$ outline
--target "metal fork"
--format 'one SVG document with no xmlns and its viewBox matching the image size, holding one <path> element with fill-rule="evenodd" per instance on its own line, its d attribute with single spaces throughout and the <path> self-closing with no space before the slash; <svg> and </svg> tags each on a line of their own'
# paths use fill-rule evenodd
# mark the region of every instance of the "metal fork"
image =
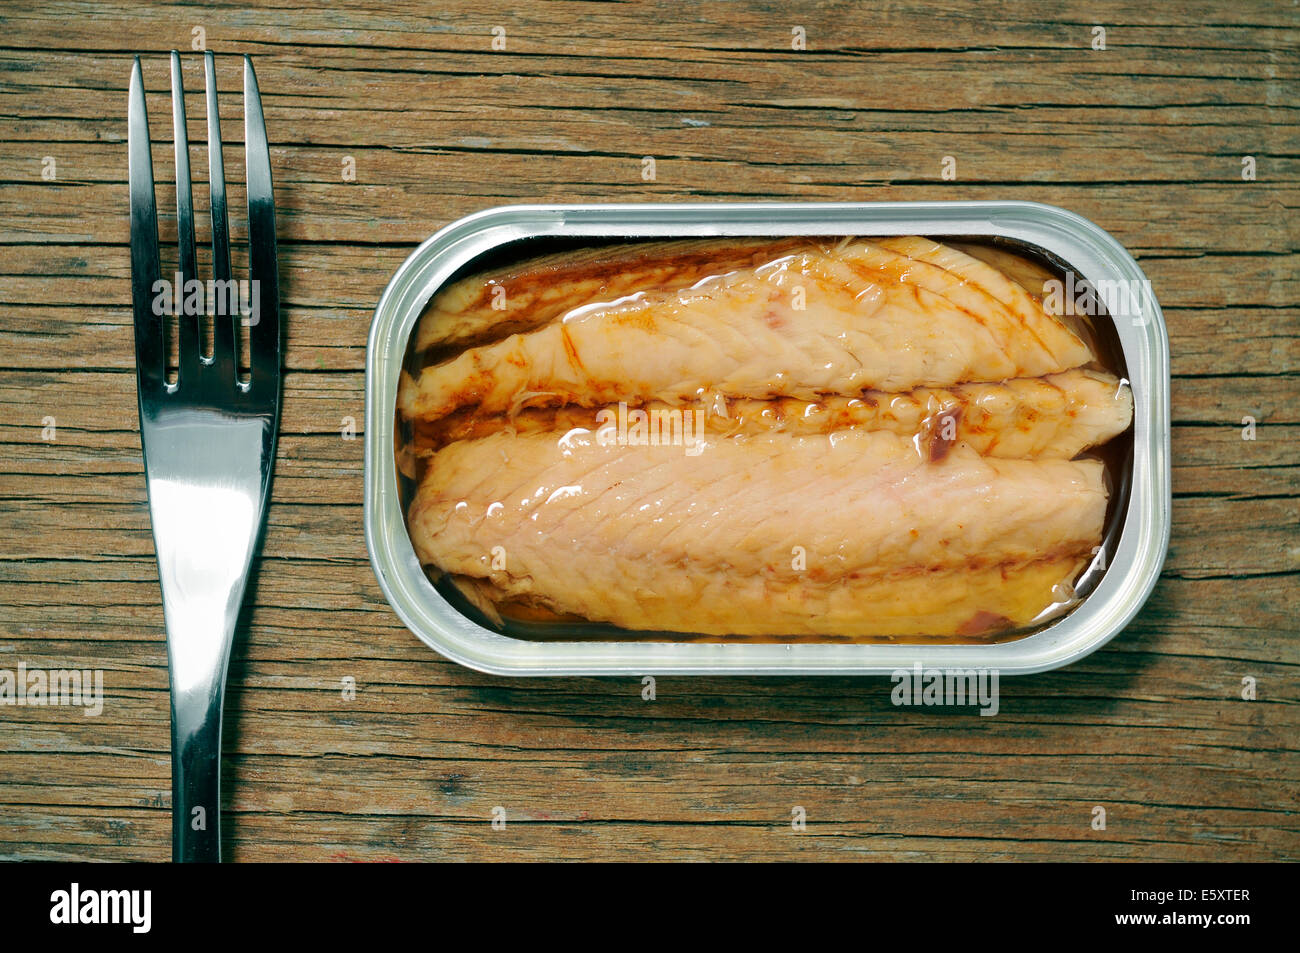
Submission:
<svg viewBox="0 0 1300 953">
<path fill-rule="evenodd" d="M 140 61 L 135 57 L 129 92 L 129 174 L 132 281 L 140 427 L 150 514 L 162 590 L 171 698 L 174 861 L 219 861 L 221 728 L 226 675 L 234 631 L 266 511 L 279 422 L 281 348 L 275 220 L 268 142 L 252 60 L 244 56 L 245 135 L 250 259 L 247 300 L 231 292 L 230 251 L 214 57 L 204 53 L 213 244 L 212 295 L 204 283 L 203 308 L 195 307 L 196 255 L 188 145 L 180 56 L 170 53 L 176 165 L 179 273 L 164 281 L 160 273 L 159 245 L 149 131 Z M 173 305 L 179 305 L 179 365 L 175 382 L 168 382 L 164 321 L 169 283 Z M 240 319 L 250 324 L 249 380 L 240 381 L 238 353 Z M 203 355 L 200 312 L 213 309 L 213 354 Z"/>
</svg>

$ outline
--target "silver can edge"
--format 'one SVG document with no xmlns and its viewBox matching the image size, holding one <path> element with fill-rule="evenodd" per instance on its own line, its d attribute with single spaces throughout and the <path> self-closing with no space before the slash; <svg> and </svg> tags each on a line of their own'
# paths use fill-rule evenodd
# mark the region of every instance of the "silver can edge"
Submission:
<svg viewBox="0 0 1300 953">
<path fill-rule="evenodd" d="M 367 344 L 364 452 L 364 520 L 367 549 L 377 580 L 398 617 L 425 643 L 444 656 L 473 669 L 500 675 L 773 674 L 882 675 L 914 667 L 992 669 L 1007 675 L 1037 673 L 1067 665 L 1097 650 L 1124 629 L 1148 598 L 1163 567 L 1170 535 L 1169 343 L 1164 320 L 1155 296 L 1144 294 L 1136 314 L 1115 321 L 1134 391 L 1134 479 L 1117 550 L 1098 588 L 1065 618 L 1024 639 L 991 645 L 601 642 L 526 643 L 483 629 L 454 610 L 426 579 L 412 548 L 398 500 L 394 440 L 396 389 L 409 334 L 428 299 L 457 268 L 493 247 L 520 239 L 545 237 L 642 238 L 762 235 L 911 234 L 1007 238 L 1029 243 L 1065 261 L 1084 278 L 1149 283 L 1132 256 L 1108 233 L 1084 217 L 1054 206 L 1023 202 L 985 202 L 530 205 L 502 206 L 471 214 L 446 226 L 416 248 L 394 274 L 377 305 Z"/>
</svg>

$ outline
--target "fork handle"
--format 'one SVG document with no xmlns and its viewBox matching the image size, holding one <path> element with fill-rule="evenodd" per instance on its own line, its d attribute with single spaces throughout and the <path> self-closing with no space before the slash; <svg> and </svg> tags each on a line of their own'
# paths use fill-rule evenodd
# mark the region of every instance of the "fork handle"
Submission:
<svg viewBox="0 0 1300 953">
<path fill-rule="evenodd" d="M 164 574 L 164 612 L 167 628 L 168 662 L 171 700 L 173 860 L 177 862 L 220 862 L 221 824 L 220 779 L 223 705 L 229 657 L 243 588 L 242 577 L 235 585 L 207 593 L 210 599 L 193 599 L 193 588 L 173 582 L 170 575 Z M 177 596 L 188 589 L 191 598 L 168 598 L 169 589 Z"/>
<path fill-rule="evenodd" d="M 206 693 L 207 697 L 196 697 L 193 692 L 182 693 L 172 679 L 172 774 L 173 862 L 217 863 L 221 859 L 220 802 L 221 734 L 225 675 L 224 666 L 214 692 Z"/>
</svg>

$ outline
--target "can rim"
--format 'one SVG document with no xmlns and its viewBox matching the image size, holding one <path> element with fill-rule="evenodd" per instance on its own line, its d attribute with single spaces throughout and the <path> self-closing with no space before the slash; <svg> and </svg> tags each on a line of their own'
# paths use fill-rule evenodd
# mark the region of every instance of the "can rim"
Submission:
<svg viewBox="0 0 1300 953">
<path fill-rule="evenodd" d="M 1059 669 L 1095 651 L 1120 633 L 1147 600 L 1161 572 L 1170 539 L 1170 380 L 1168 335 L 1161 310 L 1139 265 L 1115 238 L 1088 219 L 1060 207 L 1021 201 L 963 202 L 510 205 L 479 211 L 451 223 L 420 244 L 394 273 L 376 307 L 367 344 L 364 455 L 364 529 L 369 557 L 379 585 L 399 618 L 430 648 L 467 667 L 496 675 L 609 675 L 688 674 L 717 675 L 889 674 L 914 667 L 995 670 L 1007 676 Z M 410 332 L 433 293 L 461 266 L 494 247 L 525 238 L 568 237 L 647 239 L 681 237 L 826 235 L 912 234 L 1020 240 L 1058 257 L 1085 279 L 1136 282 L 1143 291 L 1129 320 L 1114 319 L 1134 397 L 1134 448 L 1131 492 L 1116 550 L 1097 588 L 1067 615 L 1028 637 L 995 644 L 767 643 L 604 641 L 582 642 L 526 642 L 487 630 L 457 612 L 427 579 L 415 555 L 400 508 L 393 444 L 397 386 Z"/>
</svg>

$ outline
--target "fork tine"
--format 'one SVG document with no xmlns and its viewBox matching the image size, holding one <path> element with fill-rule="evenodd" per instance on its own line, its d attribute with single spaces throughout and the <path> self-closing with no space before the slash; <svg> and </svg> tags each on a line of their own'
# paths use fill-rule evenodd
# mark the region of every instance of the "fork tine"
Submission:
<svg viewBox="0 0 1300 953">
<path fill-rule="evenodd" d="M 135 57 L 129 86 L 128 131 L 130 217 L 130 240 L 132 271 L 132 290 L 138 387 L 143 405 L 144 395 L 162 389 L 166 378 L 166 351 L 164 343 L 162 314 L 154 310 L 155 288 L 160 277 L 159 244 L 148 121 L 140 60 Z"/>
<path fill-rule="evenodd" d="M 178 263 L 180 277 L 179 288 L 173 289 L 178 301 L 187 302 L 190 282 L 197 277 L 192 191 L 183 83 L 180 57 L 177 51 L 171 51 L 171 76 L 176 174 L 178 239 L 179 252 Z M 200 315 L 187 306 L 180 309 L 179 326 L 179 362 L 178 379 L 183 385 L 186 372 L 197 367 L 201 350 Z"/>
<path fill-rule="evenodd" d="M 255 390 L 261 387 L 278 387 L 281 349 L 279 313 L 278 278 L 274 200 L 268 144 L 261 101 L 251 58 L 244 56 L 244 76 L 246 175 L 249 218 L 250 273 L 252 296 L 257 310 L 250 317 L 250 385 Z"/>
<path fill-rule="evenodd" d="M 211 208 L 213 260 L 213 277 L 219 289 L 225 287 L 231 276 L 226 191 L 214 56 L 210 50 L 204 53 L 209 173 Z M 214 310 L 213 360 L 217 370 L 227 379 L 235 379 L 237 372 L 237 356 L 239 337 L 235 322 L 235 311 L 227 307 L 221 307 L 220 302 L 231 303 L 231 296 L 218 294 L 218 305 Z"/>
</svg>

